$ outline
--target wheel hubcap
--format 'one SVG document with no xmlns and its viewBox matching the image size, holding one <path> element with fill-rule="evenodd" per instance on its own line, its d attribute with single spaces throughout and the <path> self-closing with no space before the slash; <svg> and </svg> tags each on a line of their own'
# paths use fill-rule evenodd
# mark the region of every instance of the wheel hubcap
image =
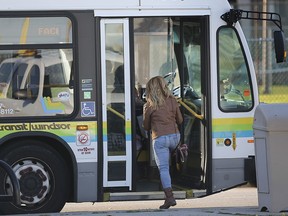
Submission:
<svg viewBox="0 0 288 216">
<path fill-rule="evenodd" d="M 49 182 L 49 174 L 46 170 L 45 172 L 44 166 L 37 162 L 29 160 L 26 160 L 13 166 L 13 169 L 19 181 L 20 187 L 20 192 L 21 202 L 24 204 L 33 204 L 42 202 L 49 191 L 50 187 Z M 10 179 L 7 179 L 6 183 L 9 184 Z M 13 187 L 8 187 L 11 188 Z"/>
</svg>

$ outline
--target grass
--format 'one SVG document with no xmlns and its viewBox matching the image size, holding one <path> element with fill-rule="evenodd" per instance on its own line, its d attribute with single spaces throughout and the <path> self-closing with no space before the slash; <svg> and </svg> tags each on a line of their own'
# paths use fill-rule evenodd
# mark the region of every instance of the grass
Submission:
<svg viewBox="0 0 288 216">
<path fill-rule="evenodd" d="M 278 85 L 276 86 L 272 86 L 272 90 L 270 94 L 264 94 L 264 86 L 259 86 L 259 100 L 260 102 L 269 103 L 288 103 L 288 86 L 286 85 Z"/>
</svg>

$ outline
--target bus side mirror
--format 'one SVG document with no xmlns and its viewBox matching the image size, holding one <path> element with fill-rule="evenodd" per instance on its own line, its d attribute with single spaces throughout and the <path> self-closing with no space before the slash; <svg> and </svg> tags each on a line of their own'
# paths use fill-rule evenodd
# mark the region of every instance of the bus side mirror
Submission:
<svg viewBox="0 0 288 216">
<path fill-rule="evenodd" d="M 285 62 L 286 60 L 285 42 L 285 38 L 283 32 L 281 31 L 274 31 L 274 42 L 275 50 L 276 62 L 278 63 Z"/>
</svg>

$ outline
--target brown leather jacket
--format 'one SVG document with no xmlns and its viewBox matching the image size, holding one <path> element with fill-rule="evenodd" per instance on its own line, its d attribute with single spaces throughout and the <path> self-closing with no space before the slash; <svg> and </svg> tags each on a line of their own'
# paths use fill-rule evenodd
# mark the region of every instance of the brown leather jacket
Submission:
<svg viewBox="0 0 288 216">
<path fill-rule="evenodd" d="M 181 124 L 183 120 L 183 118 L 177 102 L 175 98 L 171 97 L 170 97 L 168 98 L 167 98 L 164 105 L 162 105 L 159 109 L 155 110 L 154 111 L 148 102 L 144 105 L 143 110 L 143 125 L 145 130 L 151 130 L 152 132 L 152 139 L 154 139 L 160 136 L 177 133 L 179 133 L 179 131 L 177 125 Z"/>
</svg>

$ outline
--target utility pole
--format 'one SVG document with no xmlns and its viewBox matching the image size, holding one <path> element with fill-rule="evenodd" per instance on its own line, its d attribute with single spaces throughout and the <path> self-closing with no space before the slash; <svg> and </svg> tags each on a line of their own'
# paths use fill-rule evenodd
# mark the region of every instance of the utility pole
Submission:
<svg viewBox="0 0 288 216">
<path fill-rule="evenodd" d="M 267 51 L 268 53 L 268 58 L 271 53 L 269 49 L 267 49 L 268 40 L 267 37 L 267 23 L 268 22 L 264 21 L 262 23 L 263 28 L 262 31 L 262 82 L 264 85 L 264 94 L 268 94 L 271 93 L 271 74 L 268 74 L 267 73 L 267 67 L 269 63 L 269 61 L 267 65 Z M 262 9 L 263 12 L 267 12 L 267 0 L 263 0 Z M 272 71 L 270 70 L 268 70 L 269 73 Z M 271 59 L 270 57 L 269 60 Z M 269 35 L 271 35 L 270 33 Z"/>
</svg>

